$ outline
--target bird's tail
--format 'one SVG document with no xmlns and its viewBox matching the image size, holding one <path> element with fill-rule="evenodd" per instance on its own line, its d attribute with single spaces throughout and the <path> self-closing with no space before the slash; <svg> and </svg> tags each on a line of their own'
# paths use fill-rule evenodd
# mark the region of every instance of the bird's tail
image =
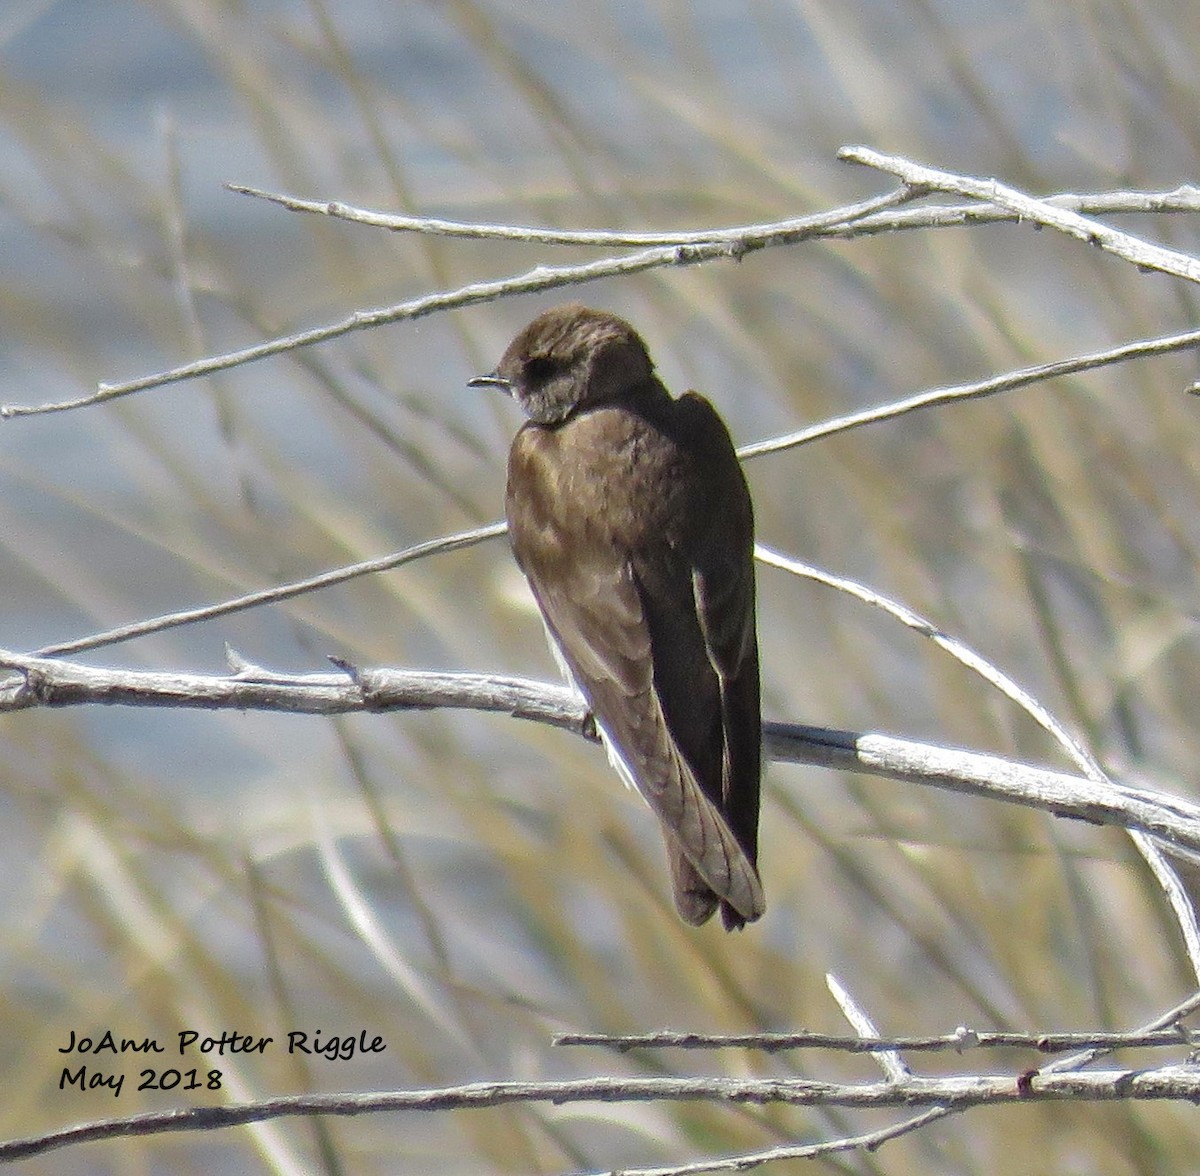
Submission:
<svg viewBox="0 0 1200 1176">
<path fill-rule="evenodd" d="M 738 930 L 761 915 L 762 907 L 754 907 L 745 914 L 726 901 L 722 901 L 714 890 L 708 885 L 672 838 L 668 837 L 667 845 L 674 900 L 679 916 L 690 925 L 699 926 L 708 921 L 720 904 L 723 925 L 728 930 Z"/>
</svg>

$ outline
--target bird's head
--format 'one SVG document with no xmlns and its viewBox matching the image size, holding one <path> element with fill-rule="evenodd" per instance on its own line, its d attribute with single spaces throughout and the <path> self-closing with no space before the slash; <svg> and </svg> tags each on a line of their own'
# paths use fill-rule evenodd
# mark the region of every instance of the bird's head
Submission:
<svg viewBox="0 0 1200 1176">
<path fill-rule="evenodd" d="M 627 322 L 610 314 L 572 303 L 546 310 L 519 333 L 506 350 L 495 371 L 468 381 L 470 386 L 497 386 L 515 398 L 531 421 L 545 425 L 559 424 L 580 409 L 627 399 L 652 383 L 653 366 L 642 340 Z"/>
</svg>

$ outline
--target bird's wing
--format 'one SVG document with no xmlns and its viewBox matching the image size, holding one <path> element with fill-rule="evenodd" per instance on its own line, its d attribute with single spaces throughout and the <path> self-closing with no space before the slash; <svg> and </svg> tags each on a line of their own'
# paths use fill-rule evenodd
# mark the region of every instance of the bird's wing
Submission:
<svg viewBox="0 0 1200 1176">
<path fill-rule="evenodd" d="M 658 681 L 658 688 L 671 725 L 688 746 L 703 749 L 693 763 L 703 766 L 699 783 L 714 802 L 752 865 L 756 866 L 761 766 L 761 720 L 753 558 L 753 510 L 749 491 L 728 432 L 708 400 L 690 392 L 675 402 L 677 426 L 707 455 L 703 481 L 692 492 L 703 504 L 699 524 L 682 536 L 679 546 L 690 577 L 689 587 L 704 663 Z M 679 907 L 705 897 L 704 889 L 685 857 L 672 859 L 673 882 Z M 679 636 L 651 614 L 651 629 L 657 644 L 679 643 Z M 745 919 L 725 903 L 721 913 L 727 929 L 740 926 Z M 691 725 L 674 720 L 679 713 L 692 719 Z M 709 689 L 696 688 L 701 680 Z"/>
<path fill-rule="evenodd" d="M 692 545 L 690 553 L 693 598 L 709 661 L 719 681 L 721 723 L 725 742 L 720 806 L 739 841 L 755 862 L 761 773 L 761 712 L 759 662 L 755 623 L 755 586 L 753 560 L 753 522 L 749 494 L 739 474 L 736 484 L 742 493 L 727 493 L 719 509 L 728 516 L 719 520 L 719 525 Z M 727 542 L 729 535 L 739 536 L 738 542 Z M 709 537 L 723 535 L 722 542 Z"/>
<path fill-rule="evenodd" d="M 708 795 L 671 733 L 682 715 L 689 712 L 682 697 L 686 674 L 675 674 L 665 681 L 655 682 L 655 627 L 648 617 L 638 577 L 628 560 L 615 558 L 610 562 L 573 565 L 568 576 L 555 576 L 553 585 L 539 579 L 536 568 L 526 563 L 525 570 L 552 635 L 585 696 L 618 763 L 664 825 L 667 836 L 708 887 L 745 920 L 757 918 L 765 907 L 757 871 L 721 811 L 721 794 Z M 705 909 L 680 910 L 684 916 L 701 923 L 712 911 L 711 901 Z M 693 677 L 692 686 L 702 694 L 704 683 Z M 664 708 L 664 690 L 673 700 Z"/>
<path fill-rule="evenodd" d="M 761 765 L 761 719 L 757 644 L 754 631 L 752 571 L 748 591 L 737 586 L 745 574 L 741 568 L 732 568 L 720 578 L 693 568 L 692 584 L 696 613 L 702 631 L 710 671 L 717 685 L 716 698 L 703 703 L 697 696 L 692 703 L 707 717 L 709 738 L 718 743 L 705 762 L 719 766 L 701 781 L 707 795 L 714 801 L 749 862 L 756 869 Z M 695 906 L 698 918 L 707 917 L 715 900 L 685 855 L 672 855 L 671 867 L 676 903 L 681 911 Z M 722 902 L 722 919 L 727 929 L 738 928 L 748 921 L 745 913 Z M 685 696 L 681 705 L 687 706 L 687 683 L 678 683 Z M 660 681 L 660 696 L 670 688 Z"/>
</svg>

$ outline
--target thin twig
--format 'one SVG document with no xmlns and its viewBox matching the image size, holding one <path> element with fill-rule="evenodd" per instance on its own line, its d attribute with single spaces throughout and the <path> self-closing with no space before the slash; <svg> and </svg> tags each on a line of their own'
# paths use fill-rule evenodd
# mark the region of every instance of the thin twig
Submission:
<svg viewBox="0 0 1200 1176">
<path fill-rule="evenodd" d="M 85 396 L 37 405 L 0 405 L 0 419 L 60 412 L 96 405 L 131 394 L 206 375 L 345 336 L 353 332 L 474 305 L 507 296 L 532 293 L 670 266 L 682 266 L 720 259 L 740 260 L 749 251 L 793 243 L 813 234 L 813 229 L 800 229 L 774 237 L 749 240 L 706 240 L 697 244 L 656 247 L 623 256 L 574 265 L 554 266 L 540 265 L 520 275 L 484 282 L 471 283 L 453 290 L 434 293 L 394 305 L 360 311 L 339 322 L 284 336 L 221 355 L 213 356 L 120 383 L 99 385 L 96 391 Z M 913 198 L 917 193 L 907 187 L 818 216 L 823 221 L 852 221 L 857 214 L 862 216 Z"/>
<path fill-rule="evenodd" d="M 1042 703 L 996 666 L 958 639 L 944 632 L 906 606 L 854 581 L 828 573 L 784 556 L 758 544 L 754 551 L 758 560 L 798 575 L 833 586 L 879 609 L 925 636 L 992 685 L 1019 706 L 1052 736 L 1091 782 L 1090 791 L 1101 806 L 1121 792 L 1090 753 Z M 1132 827 L 1128 831 L 1135 847 L 1147 863 L 1163 891 L 1178 924 L 1193 975 L 1200 985 L 1200 926 L 1191 897 L 1154 840 L 1144 835 L 1148 830 Z"/>
<path fill-rule="evenodd" d="M 793 433 L 741 446 L 737 452 L 742 461 L 784 451 L 860 427 L 886 421 L 920 410 L 992 395 L 1042 381 L 1134 359 L 1151 357 L 1200 346 L 1200 330 L 1126 344 L 1102 351 L 1009 372 L 978 382 L 922 392 L 908 398 L 823 421 Z M 275 603 L 369 574 L 386 571 L 427 556 L 459 550 L 505 533 L 507 527 L 503 521 L 426 542 L 401 551 L 226 601 L 150 618 L 80 638 L 43 647 L 36 652 L 44 655 L 73 653 L 112 645 L 179 626 L 220 617 L 265 604 Z"/>
<path fill-rule="evenodd" d="M 623 1053 L 638 1049 L 722 1050 L 727 1049 L 750 1049 L 767 1053 L 801 1050 L 825 1050 L 854 1054 L 893 1051 L 962 1054 L 975 1049 L 1021 1049 L 1047 1054 L 1089 1049 L 1112 1050 L 1132 1048 L 1194 1047 L 1197 1033 L 1176 1021 L 1171 1028 L 1123 1033 L 1101 1031 L 1032 1033 L 983 1031 L 961 1027 L 949 1034 L 902 1036 L 850 1036 L 810 1032 L 725 1034 L 661 1031 L 639 1034 L 557 1033 L 552 1040 L 553 1046 L 602 1047 Z"/>
<path fill-rule="evenodd" d="M 747 1152 L 728 1157 L 667 1166 L 641 1167 L 626 1167 L 608 1176 L 703 1176 L 710 1173 L 745 1172 L 765 1165 L 788 1161 L 807 1160 L 836 1155 L 850 1151 L 873 1152 L 888 1142 L 918 1130 L 930 1123 L 946 1117 L 943 1108 L 934 1108 L 882 1129 L 810 1144 L 782 1145 L 756 1152 Z"/>
<path fill-rule="evenodd" d="M 918 207 L 903 208 L 871 215 L 845 228 L 832 227 L 818 235 L 828 238 L 856 238 L 885 233 L 1019 222 L 1021 218 L 1015 211 L 985 202 L 973 201 L 961 204 L 928 203 Z M 1160 192 L 1123 192 L 1080 194 L 1065 193 L 1042 197 L 1043 201 L 1052 206 L 1094 216 L 1098 215 L 1200 212 L 1200 189 L 1192 185 L 1182 185 L 1176 189 Z"/>
<path fill-rule="evenodd" d="M 1148 1035 L 1166 1029 L 1174 1030 L 1180 1027 L 1182 1020 L 1200 1010 L 1200 988 L 1173 1007 L 1140 1026 L 1133 1032 Z M 1102 1044 L 1093 1044 L 1083 1048 L 1079 1054 L 1051 1061 L 1041 1068 L 1042 1073 L 1051 1073 L 1082 1068 L 1109 1054 L 1114 1047 Z"/>
<path fill-rule="evenodd" d="M 602 230 L 565 230 L 536 227 L 456 221 L 432 217 L 386 213 L 358 208 L 338 201 L 314 201 L 234 183 L 226 183 L 227 190 L 272 202 L 289 210 L 322 215 L 397 232 L 411 232 L 457 238 L 503 240 L 532 243 L 613 248 L 673 247 L 723 243 L 742 253 L 774 245 L 794 244 L 834 229 L 847 231 L 858 221 L 917 198 L 922 192 L 906 185 L 885 194 L 819 213 L 745 226 L 688 231 L 656 232 L 633 232 Z"/>
<path fill-rule="evenodd" d="M 726 1158 L 665 1167 L 625 1169 L 622 1176 L 698 1176 L 702 1173 L 749 1170 L 774 1161 L 816 1158 L 849 1150 L 875 1150 L 888 1142 L 969 1108 L 937 1106 L 876 1132 L 802 1145 L 787 1145 Z M 1087 1050 L 1049 1063 L 1039 1071 L 1027 1071 L 1018 1078 L 1018 1086 L 1027 1087 L 1038 1074 L 1075 1071 L 1122 1046 L 1189 1044 L 1192 1034 L 1180 1023 L 1200 1006 L 1200 991 L 1130 1034 L 1085 1034 Z M 937 1038 L 836 1038 L 815 1034 L 790 1035 L 801 1048 L 809 1044 L 819 1048 L 837 1048 L 852 1052 L 869 1051 L 873 1045 L 908 1049 L 943 1048 L 967 1049 L 980 1044 L 1013 1045 L 1041 1050 L 1043 1043 L 1070 1045 L 1072 1034 L 1023 1035 L 1017 1034 L 983 1034 L 961 1027 L 952 1034 Z M 600 1044 L 622 1049 L 644 1045 L 689 1048 L 722 1048 L 727 1044 L 748 1048 L 791 1048 L 785 1035 L 747 1035 L 713 1036 L 663 1033 L 621 1038 L 581 1034 L 557 1036 L 554 1044 Z M 1162 1031 L 1167 1033 L 1166 1041 L 1155 1040 Z"/>
<path fill-rule="evenodd" d="M 957 402 L 978 399 L 1044 381 L 1134 359 L 1153 357 L 1200 346 L 1200 329 L 1158 338 L 1127 343 L 1113 348 L 1016 370 L 976 382 L 925 391 L 903 399 L 825 420 L 790 434 L 747 445 L 739 449 L 739 457 L 746 460 L 800 446 L 860 427 L 898 418 L 912 412 Z"/>
<path fill-rule="evenodd" d="M 306 578 L 209 605 L 183 610 L 128 624 L 80 638 L 43 647 L 36 652 L 38 656 L 56 656 L 97 649 L 181 626 L 232 614 L 252 608 L 283 601 L 314 591 L 340 584 L 365 575 L 384 572 L 430 556 L 462 550 L 506 533 L 506 523 L 498 522 L 421 543 L 394 553 L 328 571 Z"/>
<path fill-rule="evenodd" d="M 952 227 L 968 224 L 1014 222 L 1021 219 L 1019 212 L 991 203 L 939 204 L 903 209 L 887 209 L 849 217 L 843 208 L 822 214 L 743 226 L 684 231 L 631 232 L 620 230 L 567 230 L 536 226 L 488 223 L 392 213 L 361 208 L 335 200 L 313 200 L 236 183 L 226 183 L 227 190 L 271 202 L 292 211 L 321 215 L 391 231 L 480 240 L 500 240 L 557 245 L 623 248 L 682 245 L 721 240 L 753 240 L 801 231 L 807 237 L 846 237 L 880 232 Z M 1200 190 L 1188 184 L 1168 191 L 1154 192 L 1060 193 L 1039 198 L 1052 207 L 1093 215 L 1200 212 Z"/>
<path fill-rule="evenodd" d="M 862 1038 L 879 1039 L 880 1035 L 874 1022 L 841 981 L 832 973 L 826 973 L 826 986 L 845 1017 Z M 912 1077 L 912 1071 L 896 1049 L 890 1048 L 880 1048 L 869 1052 L 883 1071 L 885 1078 L 892 1082 L 903 1083 Z"/>
<path fill-rule="evenodd" d="M 1106 781 L 1105 775 L 1092 756 L 1040 702 L 1010 677 L 976 651 L 903 604 L 849 578 L 841 577 L 791 558 L 760 544 L 755 544 L 755 556 L 759 562 L 835 588 L 882 611 L 930 640 L 992 685 L 1024 710 L 1057 741 L 1087 775 Z"/>
<path fill-rule="evenodd" d="M 1188 254 L 1163 247 L 1070 210 L 1030 196 L 995 180 L 959 175 L 924 166 L 902 157 L 883 153 L 861 146 L 843 147 L 838 154 L 839 158 L 887 172 L 916 187 L 956 193 L 1006 208 L 1025 221 L 1052 228 L 1125 259 L 1146 270 L 1154 270 L 1200 283 L 1200 260 Z"/>
</svg>

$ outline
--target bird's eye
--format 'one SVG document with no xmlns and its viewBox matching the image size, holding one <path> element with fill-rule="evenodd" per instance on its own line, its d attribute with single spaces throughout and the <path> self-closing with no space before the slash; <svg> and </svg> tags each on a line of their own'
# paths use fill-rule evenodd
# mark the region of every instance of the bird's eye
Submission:
<svg viewBox="0 0 1200 1176">
<path fill-rule="evenodd" d="M 548 381 L 557 371 L 559 365 L 547 356 L 533 356 L 528 359 L 524 366 L 524 376 L 527 383 L 538 384 Z"/>
</svg>

